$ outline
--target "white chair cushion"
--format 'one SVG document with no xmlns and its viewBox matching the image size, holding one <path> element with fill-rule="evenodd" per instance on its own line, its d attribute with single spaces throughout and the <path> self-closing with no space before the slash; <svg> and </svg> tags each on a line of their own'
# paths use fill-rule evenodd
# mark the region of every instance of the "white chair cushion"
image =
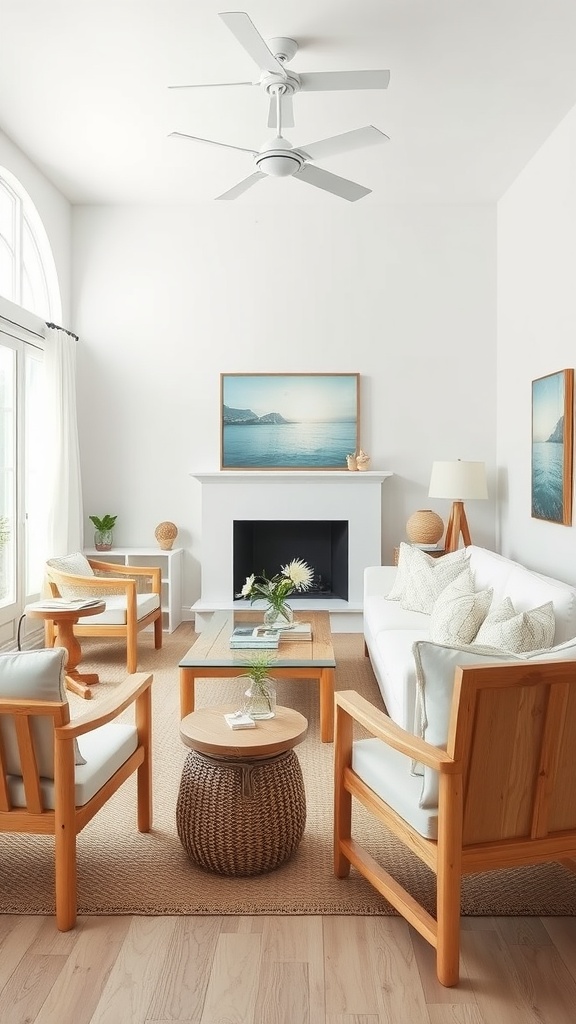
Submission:
<svg viewBox="0 0 576 1024">
<path fill-rule="evenodd" d="M 437 808 L 425 808 L 420 805 L 421 779 L 410 774 L 410 759 L 377 738 L 359 740 L 353 743 L 352 756 L 352 768 L 356 773 L 384 802 L 395 810 L 422 835 L 429 839 L 437 839 L 437 825 L 438 813 Z"/>
<path fill-rule="evenodd" d="M 449 723 L 453 692 L 455 669 L 459 666 L 526 662 L 567 661 L 576 661 L 576 637 L 565 643 L 543 651 L 516 654 L 500 650 L 472 645 L 465 647 L 446 646 L 425 640 L 415 641 L 413 648 L 417 678 L 416 733 L 428 742 L 445 750 L 447 745 Z M 414 770 L 423 775 L 422 789 L 420 807 L 436 807 L 438 802 L 438 778 L 435 770 L 419 765 Z"/>
<path fill-rule="evenodd" d="M 6 699 L 21 699 L 68 703 L 65 682 L 65 667 L 67 652 L 60 647 L 49 649 L 9 652 L 0 655 L 0 697 Z M 43 716 L 35 716 L 31 721 L 31 725 L 39 774 L 46 779 L 54 779 L 54 736 L 53 719 Z M 6 771 L 14 775 L 20 776 L 20 760 L 13 720 L 8 716 L 3 715 L 0 720 L 0 727 L 5 747 Z M 75 764 L 83 764 L 84 759 L 75 743 Z"/>
<path fill-rule="evenodd" d="M 47 560 L 47 566 L 53 568 L 59 572 L 75 575 L 94 577 L 94 572 L 89 562 L 81 551 L 69 555 Z M 68 600 L 80 599 L 94 596 L 94 591 L 84 587 L 67 584 L 55 579 L 56 584 L 62 597 Z M 48 575 L 51 575 L 48 568 Z"/>
<path fill-rule="evenodd" d="M 391 590 L 387 596 L 388 600 L 400 600 L 405 608 L 430 614 L 436 598 L 443 588 L 457 576 L 467 556 L 465 549 L 460 549 L 438 558 L 434 558 L 418 548 L 402 542 L 399 549 L 398 570 Z"/>
<path fill-rule="evenodd" d="M 554 641 L 555 621 L 553 605 L 550 601 L 537 608 L 517 613 L 510 598 L 506 597 L 502 602 L 491 609 L 479 629 L 474 642 L 486 646 L 491 646 L 515 653 L 524 653 L 551 647 Z"/>
<path fill-rule="evenodd" d="M 125 595 L 107 595 L 104 599 L 106 603 L 105 611 L 97 615 L 79 617 L 79 624 L 92 625 L 104 624 L 111 625 L 125 625 L 127 621 L 127 604 Z M 137 620 L 141 619 L 160 607 L 160 598 L 158 594 L 152 593 L 136 594 Z"/>
<path fill-rule="evenodd" d="M 137 729 L 134 725 L 119 723 L 109 723 L 81 736 L 82 749 L 85 755 L 85 763 L 75 767 L 75 807 L 83 806 L 93 797 L 131 755 L 137 749 L 138 743 Z M 26 807 L 23 783 L 20 777 L 9 777 L 9 793 L 13 806 Z M 47 809 L 55 809 L 54 782 L 44 778 L 41 783 L 43 806 Z"/>
<path fill-rule="evenodd" d="M 453 644 L 468 644 L 474 639 L 489 610 L 493 593 L 492 589 L 483 590 L 478 592 L 474 591 L 474 582 L 471 570 L 467 566 L 456 579 L 445 587 L 436 600 L 432 610 L 430 621 L 430 637 L 434 642 Z"/>
</svg>

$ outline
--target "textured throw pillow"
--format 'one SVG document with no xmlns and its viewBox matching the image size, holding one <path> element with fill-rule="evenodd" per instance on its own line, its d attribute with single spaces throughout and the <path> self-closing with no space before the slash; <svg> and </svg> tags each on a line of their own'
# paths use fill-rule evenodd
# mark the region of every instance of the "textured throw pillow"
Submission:
<svg viewBox="0 0 576 1024">
<path fill-rule="evenodd" d="M 61 646 L 57 648 L 10 652 L 0 655 L 0 698 L 66 702 L 65 670 L 66 652 Z M 39 773 L 43 778 L 54 779 L 54 734 L 52 720 L 45 716 L 35 716 L 31 723 Z M 8 716 L 4 716 L 0 726 L 5 747 L 6 766 L 9 773 L 20 776 L 20 760 L 14 725 Z M 86 763 L 74 740 L 75 764 L 81 765 Z"/>
<path fill-rule="evenodd" d="M 432 566 L 442 563 L 447 566 L 453 563 L 461 563 L 467 559 L 467 553 L 463 548 L 438 558 L 434 558 L 418 548 L 404 542 L 400 542 L 397 572 L 391 591 L 387 595 L 388 600 L 400 601 L 404 595 L 408 581 L 414 568 L 418 571 L 422 564 Z"/>
<path fill-rule="evenodd" d="M 550 648 L 554 642 L 555 624 L 553 605 L 551 601 L 529 611 L 516 612 L 510 598 L 506 597 L 502 602 L 489 611 L 475 638 L 475 643 L 495 647 L 508 652 L 521 653 Z"/>
<path fill-rule="evenodd" d="M 432 610 L 430 624 L 430 639 L 438 643 L 463 645 L 471 643 L 474 639 L 489 610 L 493 595 L 492 589 L 475 592 L 473 575 L 467 566 L 455 580 L 444 588 L 436 600 Z"/>
<path fill-rule="evenodd" d="M 48 573 L 50 577 L 50 567 L 59 572 L 75 575 L 94 577 L 94 572 L 90 564 L 84 555 L 79 551 L 69 555 L 48 560 Z M 60 595 L 67 600 L 81 599 L 94 597 L 94 591 L 79 585 L 66 584 L 54 576 L 54 581 L 58 587 Z"/>
<path fill-rule="evenodd" d="M 411 548 L 406 560 L 408 564 L 403 591 L 400 601 L 402 608 L 409 610 L 430 614 L 436 600 L 445 587 L 460 575 L 465 568 L 466 553 L 464 549 L 457 551 L 436 559 L 417 548 Z"/>
</svg>

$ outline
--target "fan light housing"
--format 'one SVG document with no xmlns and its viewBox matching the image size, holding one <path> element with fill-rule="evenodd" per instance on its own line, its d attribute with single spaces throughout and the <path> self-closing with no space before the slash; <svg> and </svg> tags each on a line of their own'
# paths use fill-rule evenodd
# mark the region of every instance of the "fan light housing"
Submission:
<svg viewBox="0 0 576 1024">
<path fill-rule="evenodd" d="M 295 150 L 287 140 L 279 137 L 263 145 L 255 161 L 258 170 L 267 175 L 277 177 L 286 177 L 294 174 L 301 169 L 305 161 L 303 157 Z"/>
</svg>

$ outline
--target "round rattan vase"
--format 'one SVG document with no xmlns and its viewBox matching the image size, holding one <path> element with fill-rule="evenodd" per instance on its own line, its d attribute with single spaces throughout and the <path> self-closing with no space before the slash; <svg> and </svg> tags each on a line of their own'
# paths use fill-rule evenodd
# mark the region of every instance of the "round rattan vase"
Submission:
<svg viewBox="0 0 576 1024">
<path fill-rule="evenodd" d="M 418 510 L 410 516 L 406 524 L 406 533 L 410 542 L 417 544 L 434 544 L 438 542 L 442 536 L 444 531 L 444 524 L 440 516 L 432 510 Z"/>
<path fill-rule="evenodd" d="M 155 533 L 155 537 L 158 542 L 161 549 L 164 550 L 172 550 L 173 543 L 178 534 L 178 530 L 175 524 L 168 521 L 166 521 L 159 524 L 156 528 Z"/>
</svg>

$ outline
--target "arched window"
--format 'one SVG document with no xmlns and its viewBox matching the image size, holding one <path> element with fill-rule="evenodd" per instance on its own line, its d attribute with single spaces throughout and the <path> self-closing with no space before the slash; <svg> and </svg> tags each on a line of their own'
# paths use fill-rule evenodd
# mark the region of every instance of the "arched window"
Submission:
<svg viewBox="0 0 576 1024">
<path fill-rule="evenodd" d="M 34 313 L 45 320 L 61 322 L 61 301 L 55 264 L 47 234 L 34 204 L 25 190 L 14 176 L 6 169 L 0 166 L 0 295 Z"/>
</svg>

